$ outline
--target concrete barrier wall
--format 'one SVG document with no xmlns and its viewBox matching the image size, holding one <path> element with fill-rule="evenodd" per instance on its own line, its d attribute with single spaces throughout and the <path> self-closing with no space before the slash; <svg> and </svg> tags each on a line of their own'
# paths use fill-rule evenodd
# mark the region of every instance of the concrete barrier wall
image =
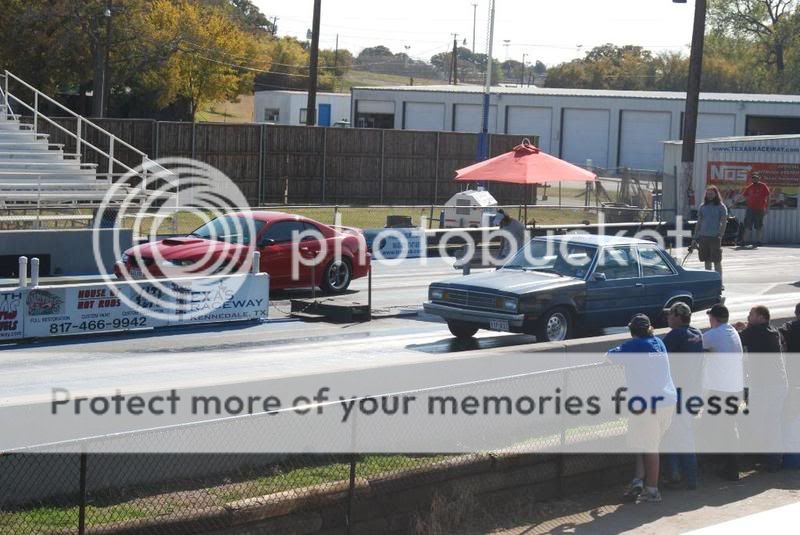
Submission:
<svg viewBox="0 0 800 535">
<path fill-rule="evenodd" d="M 16 258 L 20 256 L 38 257 L 44 261 L 42 266 L 50 266 L 47 272 L 41 271 L 41 276 L 76 275 L 97 274 L 98 270 L 93 253 L 92 229 L 59 229 L 57 230 L 34 230 L 0 231 L 0 256 L 10 256 Z M 116 231 L 121 252 L 133 246 L 133 234 L 131 229 L 100 229 L 100 251 L 102 263 L 107 271 L 111 272 L 115 262 L 120 260 L 114 252 L 113 245 Z M 17 277 L 16 272 L 0 274 L 0 276 Z M 49 264 L 42 259 L 49 254 Z M 12 261 L 10 265 L 16 270 L 16 261 Z"/>
</svg>

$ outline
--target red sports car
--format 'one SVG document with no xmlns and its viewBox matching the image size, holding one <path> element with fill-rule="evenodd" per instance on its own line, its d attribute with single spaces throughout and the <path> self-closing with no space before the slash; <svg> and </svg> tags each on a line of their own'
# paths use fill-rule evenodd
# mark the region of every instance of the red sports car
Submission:
<svg viewBox="0 0 800 535">
<path fill-rule="evenodd" d="M 278 212 L 252 211 L 227 214 L 212 220 L 192 232 L 189 236 L 169 238 L 136 246 L 125 251 L 121 260 L 125 270 L 118 263 L 114 273 L 119 277 L 141 278 L 147 275 L 158 277 L 180 275 L 197 275 L 223 272 L 227 273 L 247 271 L 250 267 L 253 250 L 261 252 L 260 271 L 270 274 L 270 289 L 279 289 L 318 286 L 332 294 L 346 291 L 352 279 L 366 276 L 370 268 L 370 255 L 366 249 L 366 243 L 360 231 L 356 229 L 329 226 L 304 217 Z"/>
</svg>

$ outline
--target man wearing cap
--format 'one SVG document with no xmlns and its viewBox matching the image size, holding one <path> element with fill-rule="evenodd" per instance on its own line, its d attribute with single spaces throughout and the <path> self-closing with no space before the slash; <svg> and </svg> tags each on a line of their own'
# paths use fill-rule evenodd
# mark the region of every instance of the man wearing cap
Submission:
<svg viewBox="0 0 800 535">
<path fill-rule="evenodd" d="M 744 245 L 749 232 L 752 228 L 753 232 L 750 236 L 751 242 L 754 246 L 760 246 L 763 232 L 763 221 L 769 207 L 770 191 L 766 184 L 761 182 L 760 173 L 754 172 L 751 178 L 751 182 L 744 190 L 742 194 L 746 201 L 746 210 L 744 223 L 740 231 L 739 244 Z"/>
<path fill-rule="evenodd" d="M 729 311 L 723 304 L 716 304 L 707 312 L 711 329 L 703 334 L 703 346 L 705 353 L 703 376 L 703 388 L 706 393 L 706 400 L 715 395 L 724 398 L 734 395 L 741 396 L 744 389 L 743 348 L 738 332 L 729 322 Z M 738 444 L 739 434 L 735 419 L 723 415 L 707 416 L 703 418 L 703 429 L 707 436 L 718 444 L 724 444 L 734 448 Z M 732 481 L 739 481 L 739 463 L 736 455 L 732 454 L 719 455 L 723 463 L 720 476 Z"/>
<path fill-rule="evenodd" d="M 661 439 L 669 426 L 675 409 L 676 393 L 670 371 L 666 348 L 660 338 L 654 335 L 650 320 L 645 314 L 638 314 L 633 317 L 628 325 L 632 339 L 610 350 L 607 354 L 608 361 L 624 366 L 628 400 L 638 396 L 655 403 L 654 398 L 660 398 L 654 407 L 650 405 L 645 413 L 637 415 L 631 414 L 628 418 L 628 432 L 627 436 L 630 447 L 635 451 L 642 452 L 636 456 L 636 466 L 635 475 L 625 494 L 629 498 L 634 499 L 638 503 L 647 502 L 656 503 L 661 501 L 661 495 L 658 489 L 659 467 L 659 448 Z"/>
<path fill-rule="evenodd" d="M 668 324 L 671 330 L 663 339 L 668 352 L 671 375 L 675 386 L 682 390 L 682 398 L 687 399 L 691 396 L 702 395 L 703 347 L 703 335 L 698 329 L 690 325 L 692 313 L 691 309 L 686 303 L 678 302 L 671 307 L 667 315 Z M 666 456 L 670 479 L 667 483 L 667 488 L 683 488 L 694 491 L 697 487 L 698 471 L 693 428 L 694 418 L 688 411 L 682 411 L 674 417 L 668 433 L 667 445 L 675 452 Z"/>
<path fill-rule="evenodd" d="M 499 226 L 501 230 L 507 233 L 509 233 L 502 238 L 502 242 L 499 259 L 504 259 L 509 258 L 512 253 L 518 251 L 525 244 L 525 229 L 524 225 L 504 212 L 504 210 L 499 209 L 496 214 L 494 220 L 494 224 Z"/>
</svg>

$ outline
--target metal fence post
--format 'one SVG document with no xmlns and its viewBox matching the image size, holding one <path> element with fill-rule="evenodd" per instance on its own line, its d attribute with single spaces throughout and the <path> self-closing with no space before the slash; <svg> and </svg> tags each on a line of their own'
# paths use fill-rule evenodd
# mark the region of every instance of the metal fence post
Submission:
<svg viewBox="0 0 800 535">
<path fill-rule="evenodd" d="M 346 519 L 346 534 L 350 535 L 352 528 L 352 508 L 354 499 L 356 474 L 357 458 L 356 454 L 354 452 L 350 457 L 350 465 L 349 480 L 348 495 Z"/>
<path fill-rule="evenodd" d="M 257 204 L 260 205 L 264 204 L 264 163 L 265 130 L 265 125 L 261 124 L 259 128 L 258 174 L 257 197 L 258 201 Z"/>
<path fill-rule="evenodd" d="M 439 171 L 440 147 L 440 141 L 441 133 L 437 131 L 436 136 L 436 148 L 434 164 L 435 165 L 434 174 L 434 204 L 438 204 L 438 193 Z"/>
<path fill-rule="evenodd" d="M 77 119 L 76 134 L 76 154 L 79 156 L 77 157 L 82 159 L 81 153 L 82 147 L 82 117 L 79 116 Z"/>
<path fill-rule="evenodd" d="M 78 535 L 84 535 L 85 533 L 86 510 L 87 500 L 87 454 L 85 451 L 80 454 L 79 493 L 78 529 Z"/>
<path fill-rule="evenodd" d="M 384 189 L 385 157 L 385 130 L 381 130 L 381 143 L 380 166 L 380 189 L 379 204 L 384 205 Z"/>
<path fill-rule="evenodd" d="M 321 186 L 322 204 L 326 204 L 326 193 L 327 171 L 327 137 L 328 128 L 323 128 L 322 161 L 322 182 Z"/>
</svg>

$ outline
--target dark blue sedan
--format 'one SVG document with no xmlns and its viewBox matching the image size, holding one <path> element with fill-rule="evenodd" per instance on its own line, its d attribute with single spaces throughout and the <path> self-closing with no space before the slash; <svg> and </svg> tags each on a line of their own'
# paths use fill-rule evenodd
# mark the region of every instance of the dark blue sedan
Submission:
<svg viewBox="0 0 800 535">
<path fill-rule="evenodd" d="M 635 313 L 646 313 L 656 324 L 664 322 L 664 310 L 680 300 L 696 311 L 706 309 L 723 300 L 721 278 L 716 272 L 683 268 L 665 251 L 655 243 L 643 240 L 608 236 L 565 235 L 535 238 L 498 270 L 455 278 L 432 284 L 429 289 L 429 301 L 423 305 L 426 312 L 444 318 L 454 336 L 461 338 L 472 337 L 479 329 L 534 334 L 538 341 L 559 341 L 569 338 L 578 330 L 590 331 L 613 326 L 624 326 Z"/>
</svg>

